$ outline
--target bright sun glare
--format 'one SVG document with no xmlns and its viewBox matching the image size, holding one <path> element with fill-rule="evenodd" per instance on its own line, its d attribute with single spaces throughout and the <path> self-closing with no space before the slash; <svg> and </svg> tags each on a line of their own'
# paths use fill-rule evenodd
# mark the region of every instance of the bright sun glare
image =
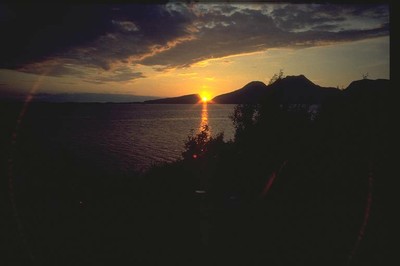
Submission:
<svg viewBox="0 0 400 266">
<path fill-rule="evenodd" d="M 200 93 L 201 102 L 205 103 L 209 102 L 211 98 L 209 93 L 204 91 Z"/>
</svg>

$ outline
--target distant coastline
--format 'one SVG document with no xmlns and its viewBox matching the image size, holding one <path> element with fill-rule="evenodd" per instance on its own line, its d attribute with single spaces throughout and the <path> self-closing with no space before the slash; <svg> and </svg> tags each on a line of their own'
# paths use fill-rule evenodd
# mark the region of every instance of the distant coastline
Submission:
<svg viewBox="0 0 400 266">
<path fill-rule="evenodd" d="M 56 94 L 40 93 L 34 95 L 31 102 L 62 103 L 142 103 L 147 100 L 153 100 L 158 99 L 161 97 L 149 96 L 145 96 L 126 94 L 117 94 L 95 93 L 66 93 Z M 27 95 L 23 94 L 11 94 L 7 95 L 0 95 L 0 102 L 25 102 Z"/>
</svg>

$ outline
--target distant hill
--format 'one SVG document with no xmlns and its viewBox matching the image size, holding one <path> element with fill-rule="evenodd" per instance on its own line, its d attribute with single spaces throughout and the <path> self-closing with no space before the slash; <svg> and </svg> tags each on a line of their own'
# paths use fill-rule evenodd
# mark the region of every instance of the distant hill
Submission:
<svg viewBox="0 0 400 266">
<path fill-rule="evenodd" d="M 189 94 L 191 95 L 186 95 L 177 97 L 165 98 L 153 100 L 149 100 L 143 102 L 145 103 L 150 104 L 195 104 L 199 102 L 201 98 L 200 99 L 200 95 L 196 94 Z"/>
<path fill-rule="evenodd" d="M 264 96 L 268 93 L 269 87 L 260 81 L 254 81 L 249 83 L 240 89 L 236 90 L 232 92 L 220 95 L 213 98 L 212 101 L 216 103 L 227 104 L 251 103 L 255 103 L 259 101 L 260 97 Z"/>
<path fill-rule="evenodd" d="M 384 79 L 371 80 L 369 79 L 363 79 L 361 80 L 353 81 L 343 92 L 342 98 L 343 102 L 348 104 L 352 106 L 352 107 L 357 106 L 357 109 L 366 112 L 372 108 L 377 110 L 382 109 L 386 109 L 381 105 L 388 105 L 392 101 L 394 102 L 390 106 L 395 106 L 393 94 L 395 90 L 391 90 L 390 80 Z M 379 111 L 374 111 L 376 115 Z"/>
<path fill-rule="evenodd" d="M 267 86 L 263 82 L 257 81 L 250 82 L 242 88 L 233 92 L 220 95 L 214 98 L 212 102 L 227 104 L 250 103 L 258 103 L 260 100 L 268 95 L 275 95 L 281 103 L 307 103 L 311 104 L 316 103 L 320 103 L 327 97 L 334 94 L 339 94 L 340 90 L 335 88 L 318 86 L 309 80 L 303 75 L 298 76 L 288 76 L 278 80 L 272 84 Z"/>
<path fill-rule="evenodd" d="M 369 79 L 363 79 L 361 80 L 353 81 L 344 91 L 345 95 L 350 96 L 360 97 L 361 95 L 370 96 L 375 95 L 373 94 L 379 93 L 384 89 L 389 87 L 390 80 L 384 79 L 371 80 Z"/>
<path fill-rule="evenodd" d="M 298 103 L 307 104 L 318 104 L 323 102 L 326 98 L 331 96 L 340 94 L 341 92 L 339 89 L 331 87 L 322 87 L 313 83 L 303 75 L 297 76 L 288 76 L 282 79 L 278 80 L 269 86 L 272 91 L 276 94 L 281 103 L 290 103 L 294 104 Z"/>
<path fill-rule="evenodd" d="M 146 96 L 140 96 L 128 94 L 117 94 L 95 93 L 60 93 L 56 94 L 46 93 L 39 93 L 34 95 L 33 102 L 63 103 L 69 102 L 90 103 L 132 103 L 130 102 L 140 103 L 146 100 L 150 100 L 159 98 L 160 97 Z M 15 102 L 24 102 L 27 96 L 23 94 L 15 94 L 1 95 L 0 93 L 0 100 Z"/>
</svg>

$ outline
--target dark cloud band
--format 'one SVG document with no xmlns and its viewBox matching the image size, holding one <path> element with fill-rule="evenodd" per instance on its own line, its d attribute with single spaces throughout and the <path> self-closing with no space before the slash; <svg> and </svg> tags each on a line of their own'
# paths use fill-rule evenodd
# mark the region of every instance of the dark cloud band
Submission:
<svg viewBox="0 0 400 266">
<path fill-rule="evenodd" d="M 124 81 L 143 77 L 142 73 L 133 70 L 131 65 L 138 64 L 153 66 L 158 69 L 189 66 L 202 60 L 281 47 L 306 47 L 335 42 L 351 41 L 389 35 L 389 9 L 387 5 L 324 5 L 264 4 L 215 4 L 115 5 L 87 5 L 71 6 L 34 4 L 29 6 L 0 5 L 0 29 L 3 37 L 0 55 L 0 68 L 15 69 L 30 73 L 40 72 L 40 67 L 46 62 L 58 62 L 48 75 L 59 76 L 68 75 L 82 77 L 84 73 L 69 65 L 91 68 L 98 68 L 109 72 L 109 76 L 95 82 Z M 116 69 L 122 65 L 130 66 L 121 71 Z"/>
</svg>

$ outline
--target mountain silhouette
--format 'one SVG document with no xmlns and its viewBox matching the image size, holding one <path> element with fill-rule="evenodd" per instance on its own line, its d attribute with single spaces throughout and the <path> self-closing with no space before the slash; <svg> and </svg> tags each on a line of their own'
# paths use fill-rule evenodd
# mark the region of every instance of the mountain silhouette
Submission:
<svg viewBox="0 0 400 266">
<path fill-rule="evenodd" d="M 279 99 L 281 103 L 302 104 L 319 104 L 323 102 L 327 97 L 341 93 L 340 90 L 332 87 L 322 87 L 313 83 L 303 75 L 297 76 L 288 76 L 284 78 L 277 81 L 270 85 L 271 89 L 275 92 Z"/>
<path fill-rule="evenodd" d="M 201 98 L 200 99 L 200 95 L 196 94 L 189 94 L 191 95 L 186 95 L 177 97 L 165 98 L 153 100 L 144 101 L 144 103 L 151 104 L 195 104 L 199 102 Z"/>
<path fill-rule="evenodd" d="M 319 104 L 327 97 L 334 94 L 339 94 L 341 90 L 330 87 L 322 87 L 313 83 L 303 75 L 297 76 L 289 76 L 279 79 L 272 84 L 267 86 L 263 82 L 257 81 L 250 82 L 242 88 L 233 92 L 220 95 L 213 99 L 214 103 L 228 104 L 251 103 L 258 103 L 263 98 L 273 94 L 282 103 L 286 103 Z"/>
<path fill-rule="evenodd" d="M 212 99 L 213 102 L 223 104 L 230 104 L 253 103 L 257 103 L 261 97 L 264 97 L 269 92 L 270 88 L 261 81 L 252 81 L 246 85 L 242 88 L 229 93 L 224 94 L 217 96 Z"/>
<path fill-rule="evenodd" d="M 260 103 L 261 100 L 273 96 L 279 102 L 283 104 L 320 104 L 329 98 L 337 96 L 352 100 L 350 99 L 372 98 L 385 92 L 385 88 L 389 88 L 389 80 L 383 79 L 372 80 L 366 79 L 354 81 L 345 89 L 341 90 L 337 88 L 319 86 L 308 79 L 303 75 L 286 76 L 286 77 L 276 80 L 273 84 L 267 85 L 260 81 L 252 81 L 241 88 L 232 92 L 219 95 L 213 98 L 210 102 L 220 104 L 251 104 Z M 197 94 L 183 95 L 185 96 L 157 99 L 144 101 L 144 103 L 153 104 L 195 104 L 200 102 L 201 97 Z"/>
<path fill-rule="evenodd" d="M 363 79 L 361 80 L 353 81 L 344 91 L 344 95 L 351 97 L 370 97 L 374 95 L 379 94 L 387 88 L 389 88 L 389 85 L 390 81 L 386 79 L 381 79 L 373 80 L 367 79 Z"/>
</svg>

